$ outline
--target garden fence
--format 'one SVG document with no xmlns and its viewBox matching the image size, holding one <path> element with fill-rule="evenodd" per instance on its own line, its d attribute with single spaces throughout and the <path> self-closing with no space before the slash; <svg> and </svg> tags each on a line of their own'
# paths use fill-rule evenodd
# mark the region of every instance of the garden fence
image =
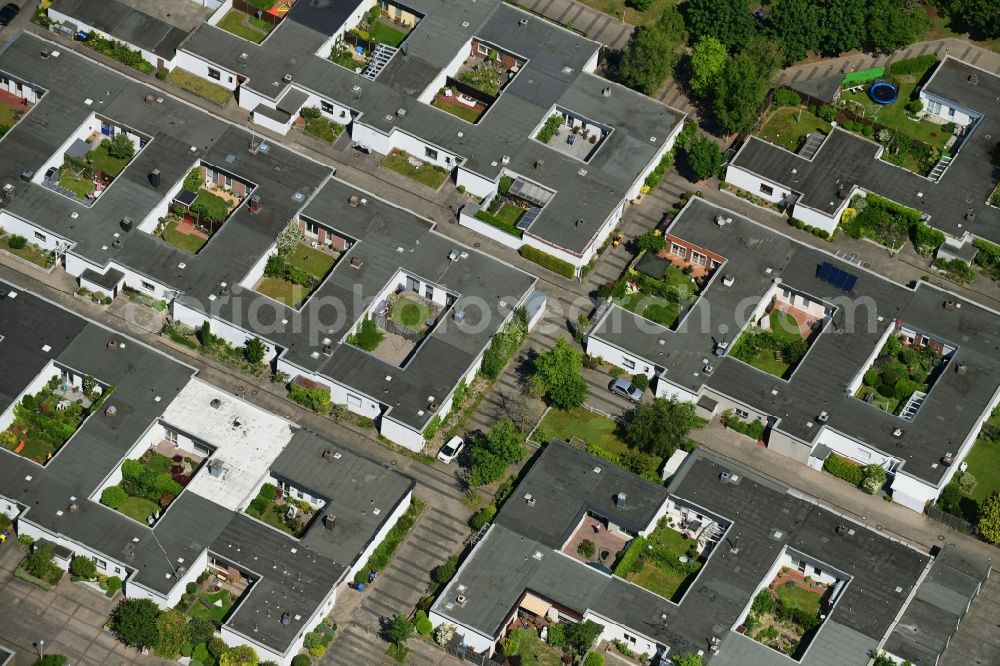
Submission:
<svg viewBox="0 0 1000 666">
<path fill-rule="evenodd" d="M 258 18 L 274 27 L 281 21 L 281 17 L 269 13 L 245 0 L 232 0 L 232 8 L 253 17 Z"/>
<path fill-rule="evenodd" d="M 970 523 L 958 517 L 944 511 L 934 506 L 927 507 L 927 516 L 948 526 L 957 531 L 967 534 L 971 534 L 973 530 Z"/>
<path fill-rule="evenodd" d="M 383 330 L 392 334 L 397 335 L 411 342 L 417 343 L 425 336 L 421 333 L 418 333 L 398 324 L 390 318 L 380 314 L 376 314 L 373 318 L 374 323 Z"/>
</svg>

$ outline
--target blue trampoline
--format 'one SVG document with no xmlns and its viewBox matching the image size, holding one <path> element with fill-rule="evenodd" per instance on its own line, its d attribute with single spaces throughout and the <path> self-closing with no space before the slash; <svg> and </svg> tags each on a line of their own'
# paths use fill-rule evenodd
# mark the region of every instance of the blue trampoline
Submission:
<svg viewBox="0 0 1000 666">
<path fill-rule="evenodd" d="M 891 104 L 897 101 L 898 97 L 898 90 L 896 86 L 886 81 L 878 81 L 871 86 L 869 90 L 869 96 L 872 101 L 878 104 L 885 105 Z"/>
</svg>

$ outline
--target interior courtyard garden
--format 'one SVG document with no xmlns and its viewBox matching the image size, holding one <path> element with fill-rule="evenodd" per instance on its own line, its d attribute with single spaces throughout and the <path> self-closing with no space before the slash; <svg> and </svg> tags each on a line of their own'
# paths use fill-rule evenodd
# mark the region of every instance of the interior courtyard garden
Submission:
<svg viewBox="0 0 1000 666">
<path fill-rule="evenodd" d="M 122 465 L 122 479 L 120 483 L 103 489 L 100 502 L 143 524 L 149 524 L 159 516 L 182 491 L 197 470 L 203 459 L 190 452 L 181 453 L 171 443 L 164 441 L 144 452 L 141 458 L 125 460 Z"/>
<path fill-rule="evenodd" d="M 761 590 L 754 599 L 747 615 L 738 631 L 764 645 L 794 658 L 800 657 L 808 644 L 808 638 L 821 625 L 824 599 L 831 593 L 831 587 L 788 567 L 783 567 L 765 589 Z"/>
<path fill-rule="evenodd" d="M 954 349 L 941 342 L 928 337 L 900 329 L 889 336 L 872 364 L 862 376 L 862 383 L 854 395 L 867 403 L 891 414 L 912 419 L 924 397 L 930 390 L 935 380 L 942 374 Z"/>
<path fill-rule="evenodd" d="M 276 485 L 269 483 L 265 483 L 245 510 L 247 514 L 264 522 L 294 537 L 298 538 L 303 535 L 316 512 L 315 508 L 307 502 L 292 497 Z"/>
</svg>

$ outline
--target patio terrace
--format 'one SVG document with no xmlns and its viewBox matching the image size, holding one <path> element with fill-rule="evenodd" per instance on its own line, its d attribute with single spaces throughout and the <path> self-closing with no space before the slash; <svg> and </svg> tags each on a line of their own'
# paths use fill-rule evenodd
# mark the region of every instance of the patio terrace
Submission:
<svg viewBox="0 0 1000 666">
<path fill-rule="evenodd" d="M 562 552 L 586 564 L 599 564 L 609 570 L 621 555 L 631 538 L 627 535 L 617 531 L 613 532 L 608 530 L 607 521 L 597 516 L 588 513 L 584 517 L 580 525 L 563 546 Z M 592 548 L 584 543 L 589 541 L 593 548 L 593 554 L 588 557 L 585 553 Z"/>
</svg>

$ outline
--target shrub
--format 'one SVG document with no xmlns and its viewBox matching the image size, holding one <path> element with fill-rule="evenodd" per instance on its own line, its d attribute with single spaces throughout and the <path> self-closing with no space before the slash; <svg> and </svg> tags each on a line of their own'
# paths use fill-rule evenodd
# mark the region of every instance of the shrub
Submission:
<svg viewBox="0 0 1000 666">
<path fill-rule="evenodd" d="M 312 106 L 314 107 L 304 107 L 299 111 L 300 116 L 304 119 L 318 119 L 322 117 L 321 108 Z"/>
<path fill-rule="evenodd" d="M 294 384 L 289 384 L 288 391 L 289 398 L 315 412 L 320 413 L 325 413 L 330 410 L 331 400 L 329 391 L 325 389 L 319 388 L 310 389 Z"/>
<path fill-rule="evenodd" d="M 40 579 L 47 580 L 55 565 L 53 560 L 54 556 L 52 548 L 46 545 L 35 546 L 32 551 L 25 559 L 23 563 L 24 570 L 30 575 Z"/>
<path fill-rule="evenodd" d="M 427 616 L 426 612 L 422 610 L 418 610 L 415 615 L 415 622 L 414 622 L 416 630 L 421 636 L 430 636 L 433 630 L 433 625 Z"/>
<path fill-rule="evenodd" d="M 15 234 L 10 236 L 7 240 L 8 247 L 15 250 L 24 248 L 27 244 L 27 240 L 25 237 Z"/>
<path fill-rule="evenodd" d="M 190 629 L 187 616 L 178 610 L 168 609 L 160 613 L 155 622 L 156 635 L 155 650 L 158 655 L 170 659 L 175 659 L 180 652 L 182 646 L 190 640 Z"/>
<path fill-rule="evenodd" d="M 109 598 L 113 597 L 122 586 L 122 580 L 117 576 L 113 576 L 108 578 L 105 584 L 107 588 L 106 592 L 106 596 Z"/>
<path fill-rule="evenodd" d="M 923 104 L 921 100 L 917 99 L 913 99 L 906 102 L 904 106 L 907 112 L 911 114 L 915 114 L 919 112 L 923 109 Z"/>
<path fill-rule="evenodd" d="M 274 500 L 277 494 L 277 488 L 274 484 L 266 483 L 261 488 L 259 492 L 259 496 L 265 500 L 269 502 Z"/>
<path fill-rule="evenodd" d="M 483 526 L 492 521 L 498 511 L 494 504 L 490 504 L 476 512 L 471 518 L 469 522 L 471 528 L 475 531 L 480 530 Z"/>
<path fill-rule="evenodd" d="M 797 106 L 801 104 L 801 96 L 796 92 L 787 88 L 780 88 L 775 91 L 773 100 L 776 105 L 783 106 Z"/>
<path fill-rule="evenodd" d="M 353 345 L 370 352 L 376 349 L 384 337 L 384 333 L 380 330 L 371 318 L 366 316 L 360 324 L 357 331 L 346 338 L 346 342 Z"/>
<path fill-rule="evenodd" d="M 604 656 L 602 654 L 595 652 L 589 653 L 584 661 L 584 666 L 604 666 L 605 662 Z"/>
<path fill-rule="evenodd" d="M 311 662 L 310 658 L 306 655 L 299 654 L 292 658 L 291 666 L 310 666 Z"/>
<path fill-rule="evenodd" d="M 434 582 L 439 585 L 444 585 L 452 579 L 457 571 L 458 565 L 458 556 L 452 555 L 445 562 L 434 569 L 432 576 Z"/>
<path fill-rule="evenodd" d="M 818 116 L 822 119 L 827 122 L 834 122 L 837 116 L 837 112 L 836 108 L 830 105 L 824 105 L 818 109 Z"/>
<path fill-rule="evenodd" d="M 34 666 L 66 666 L 68 663 L 68 659 L 66 656 L 58 654 L 48 654 L 39 659 L 34 662 Z"/>
<path fill-rule="evenodd" d="M 135 153 L 135 145 L 125 132 L 120 132 L 110 139 L 106 139 L 100 144 L 107 149 L 109 156 L 119 159 L 131 159 Z"/>
<path fill-rule="evenodd" d="M 201 618 L 192 618 L 189 623 L 190 629 L 190 640 L 195 646 L 191 656 L 206 661 L 208 656 L 207 651 L 201 644 L 206 643 L 215 633 L 215 626 L 211 621 Z M 198 654 L 198 648 L 205 649 L 205 660 Z"/>
<path fill-rule="evenodd" d="M 196 644 L 192 652 L 192 659 L 197 660 L 203 663 L 208 663 L 213 659 L 206 646 L 205 642 Z"/>
<path fill-rule="evenodd" d="M 562 122 L 562 118 L 560 114 L 552 114 L 545 122 L 536 135 L 535 138 L 539 141 L 546 144 L 554 137 L 557 130 Z"/>
<path fill-rule="evenodd" d="M 637 237 L 635 242 L 637 247 L 642 251 L 649 253 L 657 253 L 665 249 L 666 244 L 665 237 L 660 233 L 654 230 L 650 230 Z"/>
<path fill-rule="evenodd" d="M 596 551 L 596 545 L 592 540 L 584 539 L 580 544 L 577 549 L 578 554 L 588 559 L 593 557 Z"/>
<path fill-rule="evenodd" d="M 887 74 L 894 76 L 920 74 L 937 63 L 939 59 L 934 55 L 930 54 L 901 60 L 891 64 L 887 69 Z"/>
<path fill-rule="evenodd" d="M 863 490 L 869 494 L 875 495 L 883 486 L 886 482 L 887 476 L 885 469 L 879 465 L 875 464 L 869 464 L 862 468 L 863 479 L 860 485 Z"/>
<path fill-rule="evenodd" d="M 836 454 L 831 454 L 824 462 L 823 469 L 829 473 L 850 483 L 856 486 L 860 485 L 864 477 L 864 474 L 861 467 L 846 459 Z"/>
<path fill-rule="evenodd" d="M 483 375 L 490 379 L 497 379 L 510 359 L 518 350 L 527 335 L 526 314 L 524 310 L 520 309 L 514 318 L 506 325 L 504 329 L 493 336 L 490 345 L 484 353 L 480 371 Z"/>
<path fill-rule="evenodd" d="M 74 555 L 70 564 L 70 573 L 75 577 L 90 580 L 96 578 L 96 564 L 94 560 L 90 558 L 78 555 Z"/>
<path fill-rule="evenodd" d="M 520 253 L 524 258 L 564 277 L 571 279 L 575 277 L 576 273 L 575 267 L 570 263 L 551 255 L 531 246 L 525 245 L 520 248 Z"/>
<path fill-rule="evenodd" d="M 643 374 L 637 374 L 632 377 L 632 382 L 635 386 L 641 390 L 645 391 L 649 386 L 649 379 L 647 375 Z"/>
<path fill-rule="evenodd" d="M 455 635 L 456 629 L 455 625 L 448 623 L 444 623 L 437 627 L 434 632 L 434 639 L 437 644 L 443 647 L 449 644 Z"/>
<path fill-rule="evenodd" d="M 161 612 L 154 602 L 148 599 L 122 599 L 112 612 L 107 626 L 121 643 L 139 649 L 153 647 L 157 641 L 157 631 L 156 622 Z"/>
</svg>

